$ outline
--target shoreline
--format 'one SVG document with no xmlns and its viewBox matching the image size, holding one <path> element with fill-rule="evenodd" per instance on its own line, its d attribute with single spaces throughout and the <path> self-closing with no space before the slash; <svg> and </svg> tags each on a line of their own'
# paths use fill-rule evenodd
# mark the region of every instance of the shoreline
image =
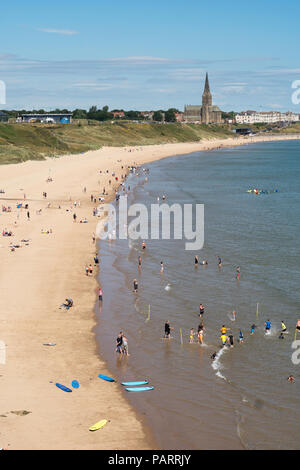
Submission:
<svg viewBox="0 0 300 470">
<path fill-rule="evenodd" d="M 15 237 L 1 237 L 0 248 L 2 267 L 0 274 L 0 313 L 1 339 L 6 345 L 6 363 L 0 366 L 1 395 L 0 400 L 0 447 L 15 449 L 153 449 L 154 443 L 142 419 L 130 405 L 117 384 L 100 381 L 98 373 L 110 375 L 105 362 L 100 358 L 94 330 L 97 324 L 95 310 L 97 285 L 97 270 L 92 277 L 85 275 L 84 266 L 91 263 L 97 248 L 91 239 L 96 226 L 92 211 L 96 205 L 90 201 L 90 195 L 101 195 L 103 187 L 110 188 L 108 198 L 112 198 L 128 165 L 140 165 L 169 156 L 270 141 L 299 140 L 300 136 L 281 135 L 221 139 L 192 143 L 166 144 L 132 147 L 107 147 L 81 155 L 70 155 L 42 161 L 29 161 L 19 164 L 0 166 L 0 186 L 6 191 L 1 196 L 1 205 L 11 205 L 11 213 L 0 212 L 1 231 L 5 228 L 14 232 Z M 64 393 L 54 386 L 56 381 L 70 387 L 72 379 L 77 379 L 81 386 L 71 394 Z M 111 420 L 104 428 L 93 434 L 88 431 L 89 426 L 103 418 Z M 68 311 L 59 310 L 59 306 L 68 296 L 74 300 L 74 307 Z M 16 202 L 29 203 L 30 220 L 25 209 L 16 210 Z M 11 242 L 22 245 L 13 252 L 8 248 Z M 108 185 L 114 171 L 120 181 Z M 25 417 L 11 412 L 23 410 L 30 411 Z M 89 223 L 79 224 L 79 218 L 87 218 Z M 54 347 L 43 346 L 47 342 L 56 343 Z M 52 229 L 52 233 L 42 234 L 42 230 Z M 50 174 L 54 182 L 45 183 Z M 72 218 L 74 212 L 78 216 L 75 224 Z M 44 190 L 48 193 L 47 198 L 41 197 Z M 30 240 L 27 246 L 21 239 Z M 99 249 L 101 270 L 101 243 Z M 88 190 L 83 193 L 84 185 Z M 42 209 L 40 215 L 35 212 Z"/>
</svg>

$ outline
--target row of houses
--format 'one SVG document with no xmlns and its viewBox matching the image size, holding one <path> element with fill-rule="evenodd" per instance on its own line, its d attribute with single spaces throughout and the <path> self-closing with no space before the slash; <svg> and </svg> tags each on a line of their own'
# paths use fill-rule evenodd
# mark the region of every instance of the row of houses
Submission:
<svg viewBox="0 0 300 470">
<path fill-rule="evenodd" d="M 250 111 L 246 111 L 235 116 L 235 120 L 237 124 L 246 124 L 265 123 L 269 124 L 273 123 L 286 122 L 299 122 L 299 115 L 291 112 L 282 113 L 277 111 L 263 112 Z"/>
</svg>

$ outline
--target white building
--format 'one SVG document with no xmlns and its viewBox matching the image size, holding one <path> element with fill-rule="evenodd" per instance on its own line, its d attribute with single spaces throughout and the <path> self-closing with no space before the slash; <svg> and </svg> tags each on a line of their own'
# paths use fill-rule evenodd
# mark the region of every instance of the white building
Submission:
<svg viewBox="0 0 300 470">
<path fill-rule="evenodd" d="M 269 123 L 286 122 L 294 122 L 299 121 L 299 115 L 291 112 L 282 113 L 277 111 L 264 112 L 248 111 L 243 113 L 235 115 L 236 123 L 241 124 Z"/>
</svg>

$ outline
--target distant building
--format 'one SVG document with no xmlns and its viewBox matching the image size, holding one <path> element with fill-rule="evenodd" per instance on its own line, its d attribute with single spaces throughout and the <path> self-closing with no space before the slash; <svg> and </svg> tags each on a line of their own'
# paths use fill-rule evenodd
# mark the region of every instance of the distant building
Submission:
<svg viewBox="0 0 300 470">
<path fill-rule="evenodd" d="M 249 111 L 248 111 L 235 115 L 236 123 L 241 124 L 269 123 L 288 122 L 295 122 L 299 121 L 299 115 L 291 112 L 282 113 L 277 111 L 263 112 Z"/>
<path fill-rule="evenodd" d="M 146 119 L 153 120 L 153 116 L 154 112 L 152 111 L 145 111 L 140 113 L 142 117 L 143 116 Z"/>
<path fill-rule="evenodd" d="M 184 120 L 184 113 L 182 112 L 177 112 L 179 113 L 175 113 L 176 121 L 179 122 L 183 122 Z"/>
<path fill-rule="evenodd" d="M 208 74 L 206 74 L 205 86 L 204 91 L 202 97 L 202 105 L 186 105 L 184 111 L 184 120 L 187 122 L 192 122 L 206 124 L 214 123 L 219 124 L 222 122 L 222 113 L 218 106 L 212 106 L 212 96 L 210 90 L 209 82 L 208 78 Z"/>
<path fill-rule="evenodd" d="M 111 115 L 112 113 L 114 118 L 118 117 L 119 118 L 123 118 L 125 117 L 125 113 L 122 111 L 111 111 Z"/>
<path fill-rule="evenodd" d="M 22 122 L 32 122 L 53 123 L 60 123 L 64 124 L 71 123 L 72 119 L 72 114 L 70 113 L 62 113 L 58 114 L 52 113 L 46 113 L 42 114 L 22 114 Z"/>
<path fill-rule="evenodd" d="M 2 112 L 0 112 L 0 122 L 8 122 L 9 117 L 6 113 Z"/>
</svg>

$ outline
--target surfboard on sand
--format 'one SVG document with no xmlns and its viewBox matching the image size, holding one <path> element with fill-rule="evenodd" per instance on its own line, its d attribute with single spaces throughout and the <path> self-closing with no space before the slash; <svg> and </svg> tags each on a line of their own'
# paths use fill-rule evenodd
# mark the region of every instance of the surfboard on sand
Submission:
<svg viewBox="0 0 300 470">
<path fill-rule="evenodd" d="M 132 392 L 146 391 L 153 390 L 154 388 L 153 386 L 149 386 L 147 387 L 136 387 L 130 388 L 132 387 L 126 387 L 125 390 Z"/>
<path fill-rule="evenodd" d="M 88 429 L 91 431 L 95 431 L 102 428 L 102 427 L 106 425 L 108 421 L 105 419 L 102 420 L 96 423 Z"/>
<path fill-rule="evenodd" d="M 98 377 L 106 381 L 113 382 L 116 380 L 112 378 L 101 374 L 99 374 Z"/>
<path fill-rule="evenodd" d="M 149 383 L 148 380 L 144 380 L 144 381 L 127 382 L 122 382 L 121 385 L 126 386 L 132 387 L 131 386 L 145 385 Z"/>
<path fill-rule="evenodd" d="M 72 392 L 72 390 L 65 386 L 59 383 L 56 383 L 56 386 L 62 390 L 66 392 Z"/>
</svg>

